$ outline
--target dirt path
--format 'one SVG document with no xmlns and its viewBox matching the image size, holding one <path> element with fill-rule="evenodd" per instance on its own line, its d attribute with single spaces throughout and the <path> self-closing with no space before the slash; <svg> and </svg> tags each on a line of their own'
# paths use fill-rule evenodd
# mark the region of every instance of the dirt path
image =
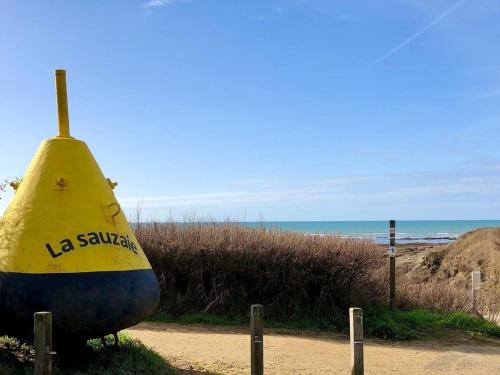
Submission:
<svg viewBox="0 0 500 375">
<path fill-rule="evenodd" d="M 174 365 L 182 369 L 209 370 L 224 374 L 249 374 L 249 338 L 246 329 L 208 326 L 182 326 L 174 324 L 156 323 L 142 323 L 126 331 L 129 335 L 140 340 L 161 354 Z M 464 339 L 457 339 L 452 345 L 431 341 L 417 341 L 395 344 L 377 340 L 368 340 L 365 344 L 365 374 L 397 374 L 412 375 L 461 374 L 500 375 L 500 341 L 492 340 L 483 344 Z M 265 347 L 264 351 L 266 374 L 272 375 L 305 374 L 349 374 L 350 355 L 347 337 L 288 331 L 266 330 L 264 339 Z M 197 371 L 192 373 L 203 374 L 205 371 Z"/>
</svg>

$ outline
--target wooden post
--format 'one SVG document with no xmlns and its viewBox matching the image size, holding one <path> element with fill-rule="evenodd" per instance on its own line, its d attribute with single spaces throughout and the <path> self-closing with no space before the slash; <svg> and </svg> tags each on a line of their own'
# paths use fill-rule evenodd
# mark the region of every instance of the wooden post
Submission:
<svg viewBox="0 0 500 375">
<path fill-rule="evenodd" d="M 477 300 L 480 288 L 481 282 L 481 272 L 479 271 L 473 271 L 471 274 L 471 291 L 472 307 L 472 311 L 475 315 L 476 314 L 478 313 L 477 306 Z"/>
<path fill-rule="evenodd" d="M 363 375 L 364 373 L 363 343 L 363 312 L 361 308 L 349 308 L 350 330 L 350 335 L 351 357 L 351 375 Z"/>
<path fill-rule="evenodd" d="M 52 316 L 51 312 L 36 312 L 34 315 L 34 340 L 35 360 L 34 375 L 52 375 L 52 355 L 55 354 L 52 350 Z"/>
<path fill-rule="evenodd" d="M 395 297 L 396 282 L 395 255 L 396 257 L 395 238 L 395 220 L 390 220 L 389 231 L 389 268 L 390 276 L 389 274 L 390 287 L 389 289 L 390 309 L 393 310 L 396 308 L 396 295 Z"/>
<path fill-rule="evenodd" d="M 263 305 L 251 305 L 251 322 L 250 326 L 251 334 L 251 375 L 264 375 L 263 350 Z"/>
</svg>

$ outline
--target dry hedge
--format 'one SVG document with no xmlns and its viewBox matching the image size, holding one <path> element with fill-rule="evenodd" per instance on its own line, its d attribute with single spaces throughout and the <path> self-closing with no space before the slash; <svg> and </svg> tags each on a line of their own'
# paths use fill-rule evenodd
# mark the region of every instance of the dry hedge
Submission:
<svg viewBox="0 0 500 375">
<path fill-rule="evenodd" d="M 250 305 L 256 303 L 265 304 L 267 317 L 277 319 L 306 316 L 331 318 L 339 314 L 343 315 L 349 306 L 360 305 L 375 301 L 382 302 L 385 298 L 387 281 L 382 270 L 385 259 L 372 241 L 365 240 L 347 239 L 329 235 L 321 236 L 309 236 L 304 234 L 259 228 L 250 228 L 232 223 L 152 223 L 139 225 L 136 229 L 137 237 L 148 257 L 160 283 L 161 291 L 161 310 L 170 313 L 210 312 L 237 316 L 247 313 Z"/>
<path fill-rule="evenodd" d="M 328 235 L 320 236 L 262 228 L 251 228 L 233 223 L 158 223 L 142 224 L 136 227 L 137 237 L 148 257 L 160 283 L 161 293 L 161 311 L 176 314 L 205 312 L 236 316 L 246 315 L 251 304 L 259 303 L 265 305 L 267 317 L 273 319 L 285 319 L 305 317 L 324 318 L 329 321 L 343 317 L 350 306 L 367 307 L 374 304 L 386 304 L 388 287 L 387 256 L 385 249 L 368 240 L 360 240 Z M 430 279 L 425 282 L 416 282 L 410 278 L 400 277 L 397 281 L 397 306 L 404 309 L 425 308 L 437 311 L 471 311 L 470 290 L 444 279 Z M 494 321 L 500 318 L 500 290 L 491 289 L 482 291 L 478 300 L 478 309 L 484 317 Z"/>
</svg>

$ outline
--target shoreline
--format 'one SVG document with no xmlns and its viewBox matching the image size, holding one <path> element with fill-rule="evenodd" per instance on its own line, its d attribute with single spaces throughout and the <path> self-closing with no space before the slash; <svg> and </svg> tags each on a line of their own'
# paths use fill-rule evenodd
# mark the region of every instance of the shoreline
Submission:
<svg viewBox="0 0 500 375">
<path fill-rule="evenodd" d="M 459 235 L 455 236 L 431 237 L 430 236 L 424 237 L 408 237 L 396 238 L 396 245 L 444 245 L 452 243 L 458 240 Z M 383 238 L 370 236 L 352 235 L 347 235 L 331 233 L 304 233 L 305 235 L 312 236 L 337 236 L 344 239 L 370 240 L 374 241 L 376 245 L 389 245 L 389 238 Z M 302 233 L 301 231 L 296 233 Z"/>
</svg>

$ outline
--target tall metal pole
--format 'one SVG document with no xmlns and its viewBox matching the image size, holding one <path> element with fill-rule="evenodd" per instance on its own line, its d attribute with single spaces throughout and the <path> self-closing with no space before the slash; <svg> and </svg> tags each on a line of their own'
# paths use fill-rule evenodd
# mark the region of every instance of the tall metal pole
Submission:
<svg viewBox="0 0 500 375">
<path fill-rule="evenodd" d="M 68 105 L 67 95 L 66 76 L 66 70 L 56 70 L 55 72 L 57 101 L 58 117 L 59 133 L 58 137 L 66 138 L 70 138 L 69 124 Z"/>
<path fill-rule="evenodd" d="M 389 271 L 390 273 L 389 278 L 390 286 L 389 293 L 390 305 L 390 309 L 393 310 L 396 308 L 396 298 L 395 294 L 396 282 L 396 277 L 395 260 L 396 252 L 395 243 L 395 239 L 396 227 L 395 220 L 390 220 L 389 227 Z"/>
</svg>

